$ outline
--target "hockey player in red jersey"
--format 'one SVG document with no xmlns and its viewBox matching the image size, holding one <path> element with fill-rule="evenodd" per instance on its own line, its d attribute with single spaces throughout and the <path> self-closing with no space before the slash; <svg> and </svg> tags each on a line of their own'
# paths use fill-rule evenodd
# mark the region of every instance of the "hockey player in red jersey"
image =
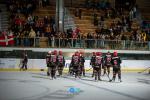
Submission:
<svg viewBox="0 0 150 100">
<path fill-rule="evenodd" d="M 79 77 L 80 79 L 79 73 L 80 75 L 80 71 L 79 62 L 80 64 L 79 56 L 79 52 L 75 52 L 74 56 L 72 58 L 72 62 L 71 60 L 73 68 L 73 72 L 75 73 L 75 78 Z"/>
<path fill-rule="evenodd" d="M 93 68 L 94 70 L 95 80 L 98 80 L 96 79 L 101 80 L 100 75 L 101 77 L 101 70 L 103 63 L 102 53 L 100 52 L 96 52 L 95 64 Z"/>
<path fill-rule="evenodd" d="M 103 76 L 106 74 L 106 70 L 107 70 L 108 76 L 109 77 L 110 72 L 110 68 L 112 65 L 111 66 L 111 61 L 112 57 L 110 52 L 108 51 L 104 58 L 104 66 L 103 67 L 104 71 Z"/>
<path fill-rule="evenodd" d="M 111 81 L 115 81 L 116 75 L 117 74 L 118 74 L 118 78 L 120 82 L 122 82 L 121 77 L 121 68 L 120 63 L 121 65 L 121 60 L 119 56 L 118 58 L 118 53 L 115 51 L 113 54 L 113 56 L 111 61 L 113 68 L 113 77 Z"/>
<path fill-rule="evenodd" d="M 62 56 L 62 51 L 59 51 L 59 54 L 57 58 L 58 60 L 57 59 L 58 63 L 58 70 L 59 76 L 62 76 L 63 69 L 65 64 L 65 60 L 63 54 Z"/>
<path fill-rule="evenodd" d="M 55 76 L 57 65 L 57 61 L 58 63 L 57 58 L 57 52 L 58 51 L 54 50 L 51 55 L 50 65 L 51 69 L 51 76 L 52 80 L 54 77 L 56 80 L 56 74 Z"/>
</svg>

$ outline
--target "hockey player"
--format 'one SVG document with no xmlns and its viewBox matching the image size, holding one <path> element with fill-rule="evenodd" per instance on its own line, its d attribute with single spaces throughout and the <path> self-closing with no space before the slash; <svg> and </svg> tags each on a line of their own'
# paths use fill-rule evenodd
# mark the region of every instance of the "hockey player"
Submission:
<svg viewBox="0 0 150 100">
<path fill-rule="evenodd" d="M 82 73 L 84 77 L 85 75 L 85 70 L 84 65 L 85 59 L 82 52 L 80 52 L 80 57 L 79 58 L 80 62 L 79 66 L 80 64 L 79 68 L 80 66 L 80 76 L 82 76 Z"/>
<path fill-rule="evenodd" d="M 95 81 L 98 79 L 99 80 L 101 80 L 100 75 L 101 77 L 101 70 L 103 62 L 102 53 L 100 52 L 98 52 L 96 53 L 95 64 L 93 68 L 94 69 Z"/>
<path fill-rule="evenodd" d="M 23 54 L 22 67 L 21 66 L 20 71 L 23 70 L 27 70 L 27 67 L 28 57 L 25 49 L 23 53 Z"/>
<path fill-rule="evenodd" d="M 57 58 L 58 60 L 57 59 L 58 63 L 58 70 L 59 76 L 62 76 L 63 69 L 65 64 L 65 60 L 63 54 L 62 56 L 62 51 L 59 51 L 59 54 Z"/>
<path fill-rule="evenodd" d="M 95 62 L 96 54 L 97 53 L 93 52 L 92 55 L 90 62 L 90 64 L 92 67 L 92 69 L 95 65 Z M 93 70 L 92 77 L 94 77 L 94 68 Z"/>
<path fill-rule="evenodd" d="M 109 77 L 110 72 L 110 68 L 112 65 L 111 66 L 111 61 L 112 57 L 110 52 L 108 51 L 104 58 L 104 66 L 103 67 L 104 71 L 103 76 L 106 74 L 106 70 L 107 70 L 108 76 Z"/>
<path fill-rule="evenodd" d="M 121 65 L 121 60 L 119 56 L 118 58 L 118 53 L 115 51 L 113 54 L 113 56 L 111 61 L 113 68 L 113 77 L 111 81 L 115 81 L 116 75 L 117 74 L 118 74 L 118 78 L 120 82 L 122 82 L 121 77 L 121 68 L 120 63 Z"/>
<path fill-rule="evenodd" d="M 77 52 L 76 51 L 74 57 L 73 55 L 72 62 L 73 70 L 75 74 L 75 78 L 79 77 L 80 78 L 79 74 L 80 74 L 79 62 L 80 63 L 79 57 L 79 53 Z"/>
<path fill-rule="evenodd" d="M 56 74 L 57 64 L 57 52 L 58 51 L 54 50 L 51 55 L 50 65 L 51 69 L 51 78 L 54 79 L 52 78 L 56 79 L 55 72 Z"/>
<path fill-rule="evenodd" d="M 50 63 L 51 57 L 51 51 L 49 51 L 46 56 L 46 62 L 48 70 L 47 71 L 47 76 L 50 76 L 51 68 L 50 66 L 51 62 Z"/>
<path fill-rule="evenodd" d="M 73 67 L 73 58 L 75 54 L 73 54 L 71 60 L 71 62 L 69 68 L 69 74 L 72 75 L 74 74 Z"/>
</svg>

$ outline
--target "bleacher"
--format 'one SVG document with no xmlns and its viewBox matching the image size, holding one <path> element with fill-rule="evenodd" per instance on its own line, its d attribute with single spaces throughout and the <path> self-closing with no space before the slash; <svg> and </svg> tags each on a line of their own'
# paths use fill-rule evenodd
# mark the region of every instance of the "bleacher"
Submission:
<svg viewBox="0 0 150 100">
<path fill-rule="evenodd" d="M 77 0 L 76 2 L 71 0 L 72 1 L 64 0 L 64 5 L 67 10 L 69 10 L 70 16 L 73 16 L 73 19 L 76 27 L 77 25 L 80 28 L 82 35 L 83 33 L 86 38 L 87 33 L 92 32 L 90 33 L 95 33 L 95 30 L 100 27 L 98 26 L 94 26 L 93 21 L 93 12 L 97 14 L 98 16 L 98 20 L 99 20 L 101 15 L 105 16 L 104 15 L 105 10 L 100 10 L 86 9 L 84 6 L 85 0 Z M 42 19 L 46 16 L 50 17 L 51 16 L 55 16 L 56 10 L 56 0 L 52 0 L 54 1 L 51 1 L 49 6 L 45 7 L 38 7 L 38 5 L 36 9 L 33 13 L 33 16 L 38 16 L 40 20 L 41 19 Z M 115 21 L 115 24 L 118 20 L 122 20 L 118 17 L 114 18 L 116 19 L 109 18 L 105 18 L 104 24 L 104 28 L 108 28 L 110 27 L 112 22 Z M 38 47 L 47 47 L 49 46 L 48 39 L 47 37 L 40 37 Z M 139 8 L 141 9 L 143 16 L 144 16 L 143 12 L 144 13 L 148 14 L 148 8 L 149 6 L 142 7 L 140 6 L 146 5 L 144 4 L 150 2 L 148 1 L 144 1 L 143 5 L 141 3 L 143 2 L 139 0 L 137 0 L 137 4 L 139 4 Z M 132 25 L 131 28 L 135 30 L 139 29 L 140 28 L 140 24 L 137 19 L 135 19 L 132 21 Z M 75 10 L 77 7 L 81 9 L 82 9 L 82 15 L 81 19 L 77 17 L 75 17 L 74 12 L 75 14 Z M 23 20 L 27 20 L 23 14 L 19 14 Z M 131 34 L 131 32 L 125 32 L 124 34 L 129 37 Z M 144 48 L 146 43 L 148 45 L 148 43 L 148 42 L 143 42 L 140 44 L 144 44 Z M 126 11 L 124 14 L 127 15 L 130 13 Z M 86 47 L 87 44 L 84 43 L 84 47 Z M 111 3 L 114 1 L 110 0 L 110 4 Z M 148 49 L 148 46 L 147 46 L 146 45 L 146 49 Z M 107 39 L 105 43 L 108 43 Z M 82 46 L 78 46 L 78 48 L 80 47 Z M 86 40 L 83 41 L 86 42 Z M 108 47 L 109 49 L 111 48 L 109 47 Z M 55 42 L 54 45 L 56 44 Z M 145 10 L 146 8 L 146 12 Z M 120 44 L 122 44 L 121 42 Z M 96 43 L 95 45 L 97 45 Z M 36 46 L 35 44 L 34 46 Z"/>
</svg>

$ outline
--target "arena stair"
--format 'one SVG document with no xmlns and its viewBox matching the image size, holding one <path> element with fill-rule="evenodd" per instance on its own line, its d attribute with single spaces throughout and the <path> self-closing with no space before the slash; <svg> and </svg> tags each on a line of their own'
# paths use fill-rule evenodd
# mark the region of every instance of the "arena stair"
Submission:
<svg viewBox="0 0 150 100">
<path fill-rule="evenodd" d="M 9 14 L 7 10 L 7 8 L 5 4 L 0 4 L 0 9 L 1 7 L 0 11 L 1 9 L 0 16 L 0 24 L 1 22 L 0 26 L 1 24 L 0 29 L 3 30 L 7 30 L 9 26 Z"/>
</svg>

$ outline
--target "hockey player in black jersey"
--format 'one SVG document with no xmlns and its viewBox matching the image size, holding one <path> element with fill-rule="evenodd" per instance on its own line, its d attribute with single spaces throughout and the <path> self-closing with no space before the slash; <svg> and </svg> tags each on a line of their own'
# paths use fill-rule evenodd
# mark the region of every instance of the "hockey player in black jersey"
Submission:
<svg viewBox="0 0 150 100">
<path fill-rule="evenodd" d="M 92 66 L 93 69 L 95 65 L 95 63 L 96 53 L 94 52 L 93 51 L 92 56 L 90 61 L 90 65 Z M 94 68 L 93 70 L 92 77 L 94 77 Z"/>
<path fill-rule="evenodd" d="M 118 53 L 115 51 L 113 54 L 113 56 L 111 61 L 113 68 L 113 77 L 111 81 L 115 81 L 116 77 L 116 74 L 118 74 L 118 78 L 120 82 L 122 82 L 121 77 L 121 68 L 120 63 L 121 65 L 121 60 L 119 56 L 118 58 Z"/>
<path fill-rule="evenodd" d="M 52 79 L 56 79 L 56 75 L 55 75 L 57 67 L 57 62 L 58 64 L 57 57 L 57 52 L 58 51 L 54 50 L 51 55 L 50 65 L 51 69 L 51 77 Z"/>
<path fill-rule="evenodd" d="M 80 79 L 80 74 L 79 76 L 80 72 L 79 62 L 80 63 L 79 57 L 79 53 L 77 52 L 76 51 L 73 57 L 72 58 L 72 62 L 71 60 L 73 68 L 73 72 L 75 73 L 75 78 L 79 77 Z"/>
<path fill-rule="evenodd" d="M 107 70 L 108 78 L 110 73 L 110 68 L 112 65 L 111 64 L 112 56 L 110 52 L 108 51 L 104 58 L 104 64 L 103 68 L 104 70 L 103 77 L 106 73 Z"/>
<path fill-rule="evenodd" d="M 58 60 L 57 59 L 58 63 L 58 70 L 59 76 L 62 76 L 63 69 L 65 64 L 65 60 L 63 54 L 62 56 L 62 51 L 59 51 L 59 54 L 57 58 Z"/>
<path fill-rule="evenodd" d="M 102 53 L 101 52 L 97 52 L 96 54 L 95 63 L 94 67 L 93 67 L 95 79 L 95 80 L 99 79 L 97 80 L 101 80 L 100 76 L 101 78 L 101 70 L 103 63 Z"/>
<path fill-rule="evenodd" d="M 85 70 L 84 65 L 85 59 L 82 52 L 80 52 L 80 57 L 79 58 L 80 64 L 79 62 L 80 72 L 80 76 L 82 76 L 82 73 L 84 77 L 85 75 Z"/>
</svg>

